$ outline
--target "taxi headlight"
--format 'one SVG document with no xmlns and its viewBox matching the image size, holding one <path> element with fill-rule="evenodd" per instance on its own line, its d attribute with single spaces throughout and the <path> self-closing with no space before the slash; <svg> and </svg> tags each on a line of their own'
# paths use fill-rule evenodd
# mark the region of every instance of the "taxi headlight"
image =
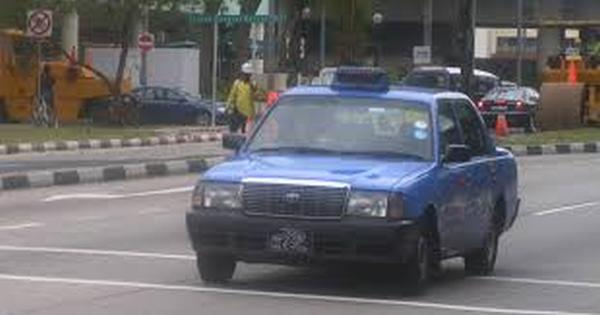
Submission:
<svg viewBox="0 0 600 315">
<path fill-rule="evenodd" d="M 383 218 L 387 216 L 388 204 L 388 193 L 376 192 L 355 191 L 350 193 L 346 214 L 350 216 Z"/>
<path fill-rule="evenodd" d="M 216 209 L 229 210 L 242 208 L 241 193 L 241 184 L 219 183 L 199 183 L 195 188 L 192 200 L 192 204 L 195 209 Z"/>
</svg>

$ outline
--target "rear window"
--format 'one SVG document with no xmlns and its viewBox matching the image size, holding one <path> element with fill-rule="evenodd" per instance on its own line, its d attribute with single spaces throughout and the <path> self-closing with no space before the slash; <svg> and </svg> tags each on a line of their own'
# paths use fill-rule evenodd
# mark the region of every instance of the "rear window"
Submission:
<svg viewBox="0 0 600 315">
<path fill-rule="evenodd" d="M 410 86 L 429 88 L 440 89 L 450 89 L 450 84 L 448 75 L 442 72 L 413 72 L 405 79 L 404 84 Z"/>
</svg>

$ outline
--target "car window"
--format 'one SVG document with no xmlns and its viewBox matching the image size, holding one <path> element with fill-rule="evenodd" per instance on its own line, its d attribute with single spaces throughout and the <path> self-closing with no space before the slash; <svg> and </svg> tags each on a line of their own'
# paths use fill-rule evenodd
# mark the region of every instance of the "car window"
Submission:
<svg viewBox="0 0 600 315">
<path fill-rule="evenodd" d="M 450 84 L 448 81 L 448 76 L 442 72 L 434 71 L 423 71 L 421 72 L 413 72 L 405 79 L 404 84 L 410 86 L 423 87 L 427 88 L 448 89 Z"/>
<path fill-rule="evenodd" d="M 468 145 L 476 156 L 481 156 L 487 154 L 485 136 L 481 121 L 476 111 L 469 101 L 463 100 L 455 100 L 455 110 L 462 132 L 465 144 Z"/>
<path fill-rule="evenodd" d="M 452 106 L 452 102 L 447 100 L 441 100 L 438 106 L 438 122 L 440 147 L 440 151 L 443 155 L 447 150 L 449 145 L 456 144 L 462 144 L 460 132 L 455 116 Z"/>
<path fill-rule="evenodd" d="M 411 101 L 362 98 L 336 97 L 289 97 L 283 99 L 269 113 L 249 145 L 249 151 L 271 150 L 288 147 L 337 151 L 341 154 L 374 154 L 385 152 L 392 154 L 408 156 L 424 160 L 433 160 L 432 150 L 431 123 L 430 113 L 427 107 Z"/>
<path fill-rule="evenodd" d="M 185 96 L 175 90 L 165 89 L 165 98 L 172 101 L 180 101 L 185 99 Z"/>
</svg>

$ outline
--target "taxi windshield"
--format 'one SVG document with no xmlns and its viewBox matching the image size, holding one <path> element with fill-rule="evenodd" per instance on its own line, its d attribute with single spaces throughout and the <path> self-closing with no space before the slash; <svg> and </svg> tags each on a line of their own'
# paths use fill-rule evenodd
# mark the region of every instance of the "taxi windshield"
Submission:
<svg viewBox="0 0 600 315">
<path fill-rule="evenodd" d="M 398 100 L 362 98 L 295 96 L 282 99 L 265 120 L 250 141 L 247 150 L 251 152 L 282 151 L 287 150 L 297 152 L 366 155 L 392 157 L 423 160 L 431 160 L 433 156 L 432 152 L 431 125 L 429 110 L 418 103 Z"/>
</svg>

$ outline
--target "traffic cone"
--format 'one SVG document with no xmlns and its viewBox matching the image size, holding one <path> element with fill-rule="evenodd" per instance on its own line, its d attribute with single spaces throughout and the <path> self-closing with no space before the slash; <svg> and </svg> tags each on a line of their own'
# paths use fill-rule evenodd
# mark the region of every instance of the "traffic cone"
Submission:
<svg viewBox="0 0 600 315">
<path fill-rule="evenodd" d="M 569 62 L 568 71 L 568 83 L 573 84 L 577 84 L 578 80 L 578 73 L 575 61 L 571 61 Z"/>
<path fill-rule="evenodd" d="M 507 120 L 505 115 L 504 114 L 500 114 L 497 118 L 495 130 L 496 137 L 500 138 L 507 137 L 509 134 L 509 128 Z"/>
</svg>

